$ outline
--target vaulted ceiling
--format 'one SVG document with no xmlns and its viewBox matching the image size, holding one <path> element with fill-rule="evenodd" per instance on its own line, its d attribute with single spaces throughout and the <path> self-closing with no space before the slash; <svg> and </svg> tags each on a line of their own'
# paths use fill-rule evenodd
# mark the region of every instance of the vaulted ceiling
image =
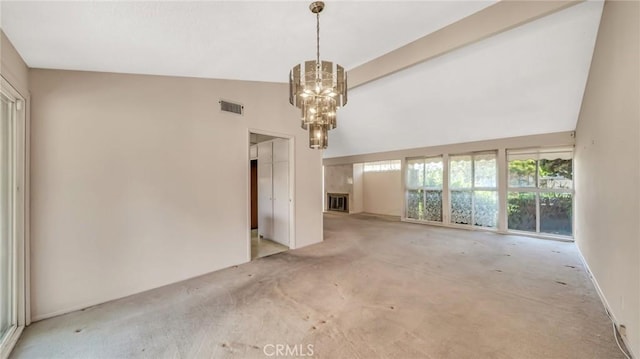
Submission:
<svg viewBox="0 0 640 359">
<path fill-rule="evenodd" d="M 338 112 L 339 128 L 330 132 L 330 144 L 324 157 L 332 157 L 521 135 L 555 132 L 575 129 L 602 10 L 602 1 L 587 1 L 358 87 L 350 91 L 349 104 Z M 2 28 L 29 67 L 278 82 L 287 82 L 289 69 L 295 64 L 315 57 L 315 16 L 309 12 L 307 1 L 244 1 L 106 2 L 6 1 L 0 2 Z M 496 1 L 327 1 L 327 6 L 321 15 L 321 57 L 338 62 L 349 70 L 493 5 Z"/>
<path fill-rule="evenodd" d="M 316 18 L 308 9 L 310 1 L 32 1 L 2 1 L 2 28 L 30 67 L 247 80 L 256 81 L 287 82 L 290 68 L 297 63 L 316 58 Z M 348 69 L 374 58 L 491 5 L 494 1 L 428 1 L 424 2 L 366 1 L 329 1 L 320 16 L 321 34 L 321 57 L 338 62 Z"/>
<path fill-rule="evenodd" d="M 330 132 L 328 149 L 324 153 L 326 158 L 501 138 L 575 130 L 594 49 L 603 2 L 585 2 L 454 51 L 357 88 L 350 92 L 349 103 L 338 112 L 338 128 Z"/>
</svg>

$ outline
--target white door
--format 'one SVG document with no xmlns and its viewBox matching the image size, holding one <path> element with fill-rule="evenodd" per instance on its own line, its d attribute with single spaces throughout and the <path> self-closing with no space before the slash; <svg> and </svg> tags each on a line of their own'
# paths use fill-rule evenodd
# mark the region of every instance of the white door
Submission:
<svg viewBox="0 0 640 359">
<path fill-rule="evenodd" d="M 273 149 L 272 153 L 273 163 L 273 216 L 274 224 L 273 231 L 274 233 L 273 240 L 288 247 L 289 245 L 290 194 L 289 191 L 289 139 L 278 138 L 273 140 Z"/>
<path fill-rule="evenodd" d="M 289 208 L 290 204 L 289 191 L 289 162 L 274 162 L 273 167 L 273 225 L 274 241 L 289 247 Z"/>
<path fill-rule="evenodd" d="M 270 142 L 258 143 L 258 232 L 261 237 L 269 239 L 273 238 L 273 212 L 272 193 L 273 189 L 272 172 L 272 143 Z"/>
<path fill-rule="evenodd" d="M 273 141 L 258 143 L 258 234 L 264 238 L 269 239 L 289 247 L 290 206 L 289 175 L 289 139 L 275 139 Z"/>
<path fill-rule="evenodd" d="M 273 144 L 272 153 L 273 162 L 278 162 L 289 161 L 289 140 L 287 139 L 278 138 L 273 140 Z"/>
</svg>

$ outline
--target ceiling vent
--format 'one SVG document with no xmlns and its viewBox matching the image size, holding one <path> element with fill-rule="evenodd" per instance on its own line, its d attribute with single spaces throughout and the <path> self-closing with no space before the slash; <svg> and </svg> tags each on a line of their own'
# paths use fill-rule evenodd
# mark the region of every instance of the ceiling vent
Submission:
<svg viewBox="0 0 640 359">
<path fill-rule="evenodd" d="M 224 112 L 234 113 L 235 114 L 239 115 L 243 115 L 244 106 L 242 104 L 230 102 L 225 100 L 221 100 L 219 101 L 220 105 L 220 110 Z"/>
</svg>

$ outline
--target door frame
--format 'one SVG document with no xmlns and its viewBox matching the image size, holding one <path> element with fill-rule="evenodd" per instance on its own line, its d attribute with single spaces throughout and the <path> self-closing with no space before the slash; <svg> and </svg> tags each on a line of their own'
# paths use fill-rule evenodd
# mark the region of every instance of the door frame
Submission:
<svg viewBox="0 0 640 359">
<path fill-rule="evenodd" d="M 13 196 L 15 199 L 13 207 L 13 233 L 14 247 L 12 251 L 14 255 L 13 274 L 13 284 L 14 298 L 13 309 L 16 316 L 16 325 L 10 329 L 8 334 L 1 344 L 0 349 L 0 358 L 8 357 L 19 338 L 26 325 L 30 324 L 29 297 L 28 281 L 29 277 L 29 258 L 28 254 L 29 246 L 29 206 L 29 128 L 28 103 L 25 99 L 4 77 L 0 76 L 0 89 L 4 95 L 15 101 L 16 107 L 12 132 L 14 153 L 12 155 L 14 163 L 12 165 Z"/>
<path fill-rule="evenodd" d="M 246 154 L 247 163 L 245 169 L 245 176 L 247 183 L 247 193 L 246 200 L 247 206 L 247 222 L 245 227 L 247 232 L 247 262 L 251 261 L 251 199 L 251 168 L 250 157 L 251 133 L 276 137 L 288 140 L 289 158 L 289 201 L 289 249 L 296 249 L 295 224 L 295 206 L 296 202 L 295 193 L 295 136 L 288 134 L 252 128 L 249 128 L 247 133 Z"/>
</svg>

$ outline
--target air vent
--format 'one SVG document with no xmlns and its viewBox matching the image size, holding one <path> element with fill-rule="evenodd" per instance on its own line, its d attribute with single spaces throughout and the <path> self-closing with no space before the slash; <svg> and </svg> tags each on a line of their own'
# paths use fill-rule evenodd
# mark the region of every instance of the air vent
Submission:
<svg viewBox="0 0 640 359">
<path fill-rule="evenodd" d="M 243 112 L 244 106 L 240 104 L 227 101 L 223 100 L 219 100 L 221 111 L 226 112 L 232 113 L 240 115 L 243 115 Z"/>
</svg>

